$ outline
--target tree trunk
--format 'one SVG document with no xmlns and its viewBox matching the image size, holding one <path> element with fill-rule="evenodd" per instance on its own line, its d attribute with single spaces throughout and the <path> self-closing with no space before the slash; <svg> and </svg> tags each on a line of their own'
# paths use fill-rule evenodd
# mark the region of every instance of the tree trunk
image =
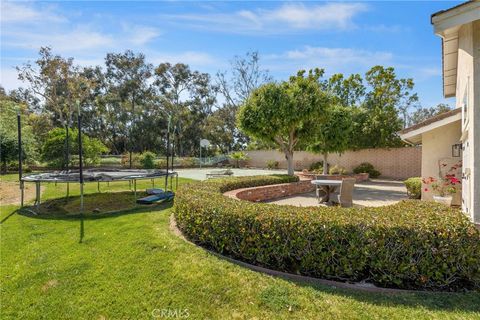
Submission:
<svg viewBox="0 0 480 320">
<path fill-rule="evenodd" d="M 323 156 L 323 174 L 326 175 L 328 174 L 328 164 L 327 160 L 328 156 L 328 153 L 324 153 Z"/>
<path fill-rule="evenodd" d="M 294 170 L 293 155 L 293 151 L 285 151 L 285 156 L 287 161 L 288 167 L 288 175 L 294 176 Z"/>
</svg>

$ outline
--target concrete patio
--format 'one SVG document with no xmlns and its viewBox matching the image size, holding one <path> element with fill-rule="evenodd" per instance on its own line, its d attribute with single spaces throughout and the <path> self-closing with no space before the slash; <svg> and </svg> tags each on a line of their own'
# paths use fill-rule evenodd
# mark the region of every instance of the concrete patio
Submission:
<svg viewBox="0 0 480 320">
<path fill-rule="evenodd" d="M 400 181 L 375 179 L 370 181 L 356 184 L 355 185 L 353 196 L 353 205 L 359 207 L 376 207 L 390 205 L 408 198 L 405 185 Z M 281 205 L 306 206 L 319 206 L 325 204 L 319 204 L 315 195 L 315 192 L 300 194 L 268 202 Z"/>
</svg>

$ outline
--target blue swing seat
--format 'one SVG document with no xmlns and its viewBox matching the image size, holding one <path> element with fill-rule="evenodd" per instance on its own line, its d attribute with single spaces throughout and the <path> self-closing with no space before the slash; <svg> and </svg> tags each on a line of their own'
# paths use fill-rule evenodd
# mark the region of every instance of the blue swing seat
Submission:
<svg viewBox="0 0 480 320">
<path fill-rule="evenodd" d="M 140 204 L 150 204 L 162 202 L 166 201 L 170 201 L 174 198 L 175 194 L 174 193 L 170 191 L 166 191 L 161 193 L 148 196 L 143 198 L 137 199 L 137 203 Z"/>
<path fill-rule="evenodd" d="M 164 190 L 160 188 L 149 188 L 151 189 L 146 189 L 146 193 L 149 195 L 155 195 L 159 194 L 164 193 Z"/>
</svg>

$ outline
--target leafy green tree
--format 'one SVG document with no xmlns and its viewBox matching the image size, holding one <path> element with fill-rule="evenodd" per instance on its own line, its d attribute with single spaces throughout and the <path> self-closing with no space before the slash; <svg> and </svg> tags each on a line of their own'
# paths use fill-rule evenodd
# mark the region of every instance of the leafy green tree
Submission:
<svg viewBox="0 0 480 320">
<path fill-rule="evenodd" d="M 152 75 L 152 65 L 145 62 L 145 57 L 142 53 L 136 54 L 132 50 L 128 50 L 123 53 L 108 53 L 105 59 L 106 67 L 106 79 L 109 85 L 110 97 L 118 112 L 117 124 L 120 124 L 124 137 L 124 150 L 129 150 L 130 160 L 135 147 L 132 137 L 134 129 L 139 127 L 137 121 L 139 110 L 137 109 L 145 104 L 151 90 L 148 81 Z"/>
<path fill-rule="evenodd" d="M 81 74 L 81 69 L 73 63 L 73 58 L 64 58 L 58 55 L 54 55 L 50 47 L 41 47 L 39 53 L 39 58 L 35 61 L 35 65 L 27 63 L 17 67 L 18 78 L 27 83 L 29 87 L 29 91 L 19 91 L 18 94 L 23 94 L 24 99 L 32 93 L 40 97 L 44 100 L 43 111 L 51 115 L 54 123 L 63 126 L 70 124 L 73 115 L 76 110 L 76 102 L 82 103 L 88 94 L 89 90 L 90 84 Z"/>
<path fill-rule="evenodd" d="M 63 169 L 65 165 L 66 145 L 66 130 L 63 128 L 55 128 L 49 132 L 46 141 L 42 148 L 42 160 L 48 162 L 51 166 Z M 83 157 L 85 166 L 98 164 L 100 159 L 100 155 L 109 151 L 107 147 L 99 140 L 82 134 L 82 141 Z M 69 136 L 69 143 L 70 147 L 69 149 L 70 159 L 74 156 L 78 156 L 78 129 L 70 129 Z"/>
<path fill-rule="evenodd" d="M 299 71 L 296 76 L 292 76 L 288 82 L 266 84 L 253 91 L 238 113 L 238 124 L 243 131 L 252 137 L 270 143 L 274 143 L 284 152 L 288 165 L 288 175 L 294 175 L 293 153 L 298 143 L 308 140 L 312 133 L 313 124 L 320 121 L 324 121 L 324 111 L 329 102 L 329 96 L 320 88 L 319 79 L 323 74 L 323 70 L 315 69 L 306 74 L 305 71 Z"/>
<path fill-rule="evenodd" d="M 408 79 L 398 78 L 393 67 L 375 66 L 366 73 L 365 78 L 367 85 L 369 89 L 366 93 L 363 103 L 360 105 L 355 118 L 355 132 L 353 135 L 352 147 L 357 148 L 370 148 L 397 147 L 403 144 L 397 133 L 404 127 L 404 121 L 398 115 L 408 112 L 409 107 L 413 105 L 418 99 L 417 95 L 412 92 L 414 84 L 412 79 Z"/>
<path fill-rule="evenodd" d="M 158 107 L 163 110 L 163 119 L 168 116 L 172 117 L 173 125 L 177 126 L 176 137 L 176 145 L 180 156 L 190 155 L 196 153 L 198 149 L 198 141 L 205 135 L 202 130 L 205 126 L 207 117 L 212 114 L 212 110 L 216 102 L 216 97 L 217 87 L 213 84 L 209 75 L 196 71 L 192 71 L 188 65 L 179 63 L 174 65 L 167 63 L 161 63 L 155 70 L 155 79 L 154 84 L 158 98 Z"/>
<path fill-rule="evenodd" d="M 24 161 L 28 160 L 29 163 L 34 162 L 37 158 L 38 153 L 36 148 L 35 137 L 32 127 L 28 124 L 27 117 L 28 112 L 27 111 L 26 105 L 17 103 L 7 96 L 3 94 L 0 94 L 0 152 L 1 172 L 5 173 L 7 166 L 9 162 L 18 160 L 18 142 L 17 119 L 17 114 L 19 111 L 22 116 L 22 149 Z"/>
<path fill-rule="evenodd" d="M 347 107 L 358 106 L 364 97 L 366 92 L 366 88 L 363 82 L 362 77 L 358 74 L 353 74 L 346 78 L 345 78 L 343 74 L 333 74 L 328 80 L 325 84 L 326 88 L 333 96 L 336 103 L 342 106 Z"/>
<path fill-rule="evenodd" d="M 316 153 L 319 153 L 323 155 L 323 174 L 328 174 L 327 162 L 329 153 L 341 153 L 350 148 L 351 135 L 353 127 L 352 114 L 352 109 L 340 106 L 331 105 L 325 110 L 326 117 L 325 121 L 319 122 L 315 125 L 314 130 L 307 145 L 307 149 Z"/>
</svg>

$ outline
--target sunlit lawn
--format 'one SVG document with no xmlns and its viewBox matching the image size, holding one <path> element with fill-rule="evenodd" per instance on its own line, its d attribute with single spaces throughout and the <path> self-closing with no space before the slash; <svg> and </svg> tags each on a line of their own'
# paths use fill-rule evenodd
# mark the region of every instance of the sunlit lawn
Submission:
<svg viewBox="0 0 480 320">
<path fill-rule="evenodd" d="M 253 272 L 218 258 L 180 239 L 169 230 L 170 203 L 155 207 L 140 207 L 114 214 L 105 214 L 112 209 L 127 209 L 133 205 L 133 195 L 128 190 L 128 183 L 114 182 L 108 187 L 102 183 L 100 195 L 90 195 L 85 198 L 86 208 L 84 218 L 68 217 L 67 213 L 75 213 L 78 207 L 78 186 L 71 185 L 71 201 L 66 204 L 61 200 L 55 201 L 56 214 L 40 218 L 15 213 L 16 206 L 1 206 L 1 319 L 150 319 L 164 315 L 188 315 L 190 319 L 428 319 L 465 319 L 480 318 L 480 295 L 476 293 L 455 294 L 439 293 L 426 293 L 378 294 L 303 285 Z M 41 198 L 46 200 L 65 196 L 65 185 L 49 184 Z M 97 184 L 86 184 L 86 191 L 90 194 L 96 192 Z M 139 183 L 139 189 L 145 189 L 150 183 Z M 8 175 L 8 180 L 15 180 L 16 175 Z"/>
</svg>

